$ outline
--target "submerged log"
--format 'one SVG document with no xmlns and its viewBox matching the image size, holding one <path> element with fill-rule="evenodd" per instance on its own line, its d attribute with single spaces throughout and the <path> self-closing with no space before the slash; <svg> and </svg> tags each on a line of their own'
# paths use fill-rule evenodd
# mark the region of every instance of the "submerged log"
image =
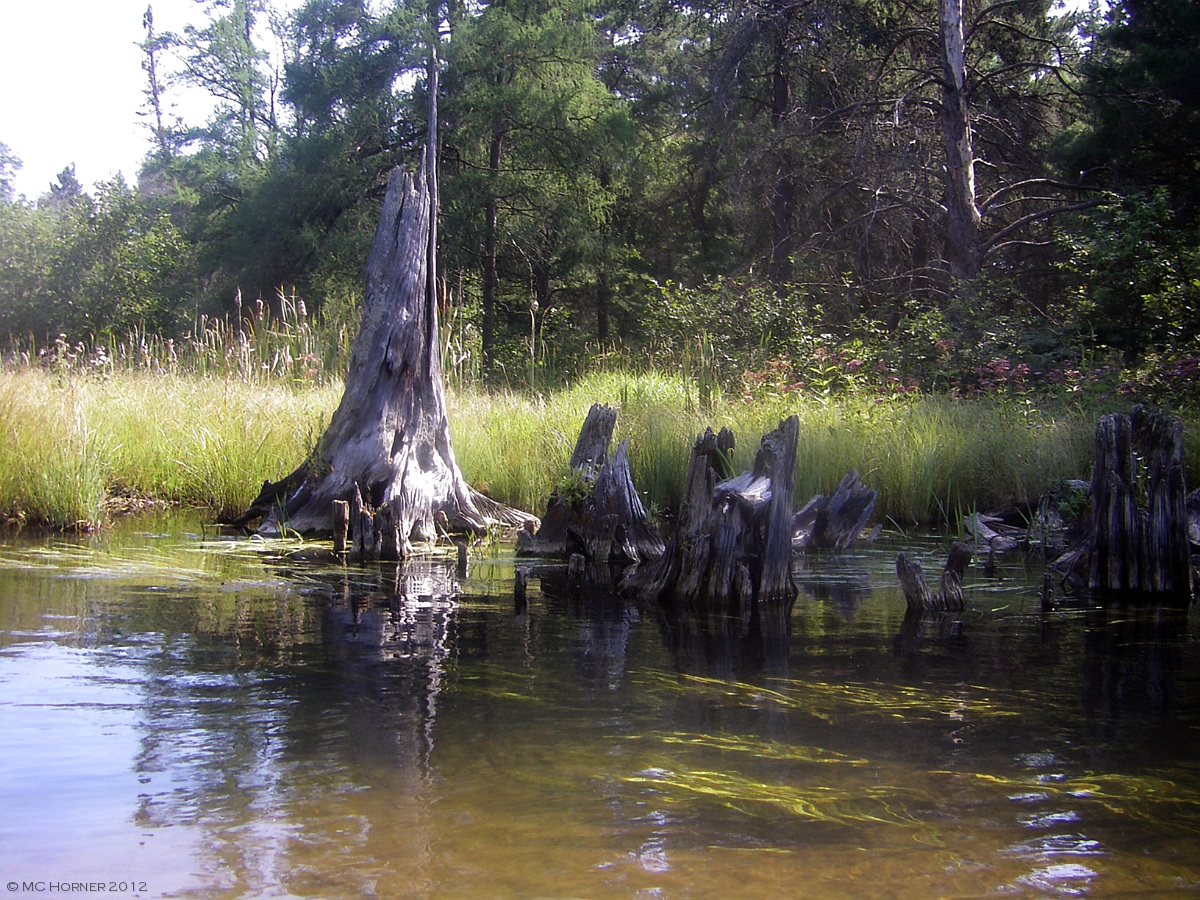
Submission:
<svg viewBox="0 0 1200 900">
<path fill-rule="evenodd" d="M 697 438 L 691 454 L 678 526 L 658 560 L 633 572 L 621 587 L 678 609 L 703 607 L 711 612 L 733 616 L 748 624 L 757 609 L 773 604 L 790 604 L 797 592 L 790 573 L 792 552 L 793 489 L 799 421 L 794 415 L 763 437 L 753 470 L 731 478 L 730 459 L 735 437 L 727 428 L 715 435 L 710 429 Z"/>
<path fill-rule="evenodd" d="M 632 564 L 655 559 L 663 553 L 664 543 L 656 527 L 652 524 L 633 483 L 628 457 L 628 439 L 623 440 L 610 459 L 608 450 L 617 419 L 617 411 L 608 405 L 596 404 L 589 410 L 571 458 L 571 476 L 552 496 L 537 533 L 518 532 L 517 555 L 568 558 L 577 553 L 593 564 Z"/>
<path fill-rule="evenodd" d="M 378 534 L 363 509 L 388 507 L 387 547 L 403 557 L 414 540 L 434 540 L 440 524 L 444 529 L 479 534 L 491 525 L 527 526 L 537 518 L 494 502 L 473 490 L 464 480 L 452 450 L 441 371 L 435 283 L 430 265 L 435 237 L 431 190 L 435 190 L 434 169 L 431 159 L 419 179 L 396 169 L 390 177 L 379 224 L 366 265 L 364 306 L 342 400 L 311 457 L 281 481 L 264 483 L 261 494 L 235 524 L 246 525 L 260 519 L 259 534 L 277 534 L 284 528 L 306 534 L 328 534 L 334 527 L 334 501 L 359 501 L 361 508 L 350 518 L 354 552 L 377 559 Z"/>
<path fill-rule="evenodd" d="M 818 495 L 793 516 L 793 547 L 798 550 L 823 550 L 844 551 L 862 536 L 874 513 L 878 493 L 867 487 L 856 471 L 851 471 L 843 479 L 831 495 Z"/>
<path fill-rule="evenodd" d="M 1193 579 L 1188 536 L 1189 520 L 1182 453 L 1183 431 L 1180 421 L 1138 404 L 1129 415 L 1113 414 L 1102 417 L 1096 432 L 1096 454 L 1090 488 L 1090 504 L 1079 546 L 1054 564 L 1073 583 L 1094 592 L 1111 595 L 1135 594 L 1192 597 Z"/>
<path fill-rule="evenodd" d="M 962 585 L 966 569 L 972 555 L 971 549 L 964 543 L 955 541 L 951 546 L 941 577 L 938 590 L 934 592 L 927 583 L 919 563 L 908 559 L 904 553 L 898 554 L 896 565 L 897 574 L 907 602 L 908 609 L 914 611 L 962 611 L 965 607 L 965 597 Z"/>
</svg>

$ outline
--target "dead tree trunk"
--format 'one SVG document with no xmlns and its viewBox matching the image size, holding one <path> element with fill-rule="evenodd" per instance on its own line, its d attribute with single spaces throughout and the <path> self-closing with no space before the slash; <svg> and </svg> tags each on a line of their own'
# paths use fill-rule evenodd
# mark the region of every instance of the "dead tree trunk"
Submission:
<svg viewBox="0 0 1200 900">
<path fill-rule="evenodd" d="M 403 557 L 410 548 L 410 540 L 434 540 L 439 529 L 482 533 L 489 524 L 524 525 L 537 522 L 536 518 L 496 503 L 472 490 L 461 475 L 451 444 L 441 370 L 435 293 L 429 284 L 431 210 L 428 174 L 417 180 L 397 168 L 390 177 L 380 222 L 366 265 L 364 308 L 342 400 L 312 456 L 280 482 L 266 483 L 257 499 L 239 521 L 242 525 L 261 517 L 260 534 L 280 533 L 284 528 L 302 533 L 328 533 L 333 529 L 333 501 L 359 501 L 367 514 L 386 507 Z M 368 556 L 361 514 L 350 518 L 354 546 Z"/>
<path fill-rule="evenodd" d="M 1189 521 L 1182 455 L 1183 431 L 1180 421 L 1139 405 L 1127 416 L 1119 413 L 1103 417 L 1096 430 L 1096 455 L 1090 489 L 1090 505 L 1081 545 L 1054 564 L 1076 582 L 1082 582 L 1091 591 L 1108 594 L 1170 595 L 1191 598 L 1193 589 L 1188 533 Z"/>
<path fill-rule="evenodd" d="M 617 418 L 617 411 L 607 405 L 593 404 L 582 428 L 570 464 L 575 481 L 560 488 L 551 499 L 537 534 L 518 533 L 517 551 L 519 555 L 569 558 L 574 553 L 582 554 L 587 561 L 599 564 L 627 564 L 653 560 L 663 553 L 663 542 L 656 528 L 648 522 L 648 515 L 634 486 L 627 454 L 629 440 L 622 441 L 610 459 L 608 451 Z"/>
<path fill-rule="evenodd" d="M 730 455 L 734 445 L 733 433 L 724 428 L 718 436 L 709 430 L 698 437 L 691 453 L 679 525 L 659 560 L 634 572 L 621 587 L 677 608 L 697 608 L 738 617 L 747 625 L 759 606 L 792 602 L 797 592 L 791 578 L 793 494 L 799 419 L 792 416 L 763 438 L 753 471 L 731 478 Z"/>
</svg>

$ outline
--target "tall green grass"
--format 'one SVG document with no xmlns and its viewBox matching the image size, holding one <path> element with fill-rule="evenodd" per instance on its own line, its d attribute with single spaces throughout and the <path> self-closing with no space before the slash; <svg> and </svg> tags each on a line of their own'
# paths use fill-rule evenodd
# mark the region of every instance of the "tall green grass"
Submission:
<svg viewBox="0 0 1200 900">
<path fill-rule="evenodd" d="M 955 400 L 941 396 L 909 395 L 887 398 L 854 395 L 831 401 L 794 394 L 747 400 L 718 399 L 706 408 L 691 381 L 661 373 L 634 375 L 619 372 L 587 375 L 575 386 L 545 398 L 530 399 L 522 395 L 458 394 L 451 403 L 452 436 L 466 478 L 507 502 L 538 512 L 565 469 L 580 426 L 592 402 L 607 402 L 620 408 L 616 438 L 630 437 L 630 459 L 635 483 L 653 507 L 672 510 L 678 506 L 692 442 L 706 428 L 730 427 L 736 435 L 735 469 L 751 468 L 762 435 L 793 413 L 800 421 L 796 490 L 799 501 L 832 490 L 846 473 L 855 469 L 879 494 L 878 510 L 902 527 L 939 522 L 969 511 L 1034 501 L 1066 479 L 1089 478 L 1095 415 L 1055 402 L 1040 409 L 998 398 Z"/>
<path fill-rule="evenodd" d="M 248 384 L 242 381 L 131 371 L 111 377 L 64 376 L 36 369 L 0 370 L 0 517 L 58 528 L 92 528 L 104 522 L 109 500 L 118 497 L 152 498 L 207 507 L 222 517 L 246 509 L 264 480 L 285 475 L 304 458 L 319 435 L 340 395 L 340 383 L 297 389 L 278 383 Z"/>
<path fill-rule="evenodd" d="M 609 372 L 587 375 L 573 387 L 543 396 L 506 392 L 456 391 L 448 397 L 452 436 L 458 461 L 469 482 L 499 500 L 539 514 L 564 475 L 580 427 L 592 402 L 607 402 L 620 408 L 616 439 L 629 438 L 633 477 L 651 509 L 677 509 L 692 442 L 705 427 L 732 427 L 737 437 L 735 467 L 750 467 L 762 435 L 789 414 L 801 419 L 796 489 L 798 501 L 829 490 L 852 468 L 879 492 L 878 513 L 902 527 L 949 521 L 966 512 L 1034 500 L 1065 479 L 1089 477 L 1096 412 L 1046 400 L 1040 407 L 1003 398 L 956 400 L 941 396 L 815 398 L 796 393 L 702 400 L 693 380 L 669 374 Z M 342 383 L 220 377 L 158 370 L 57 371 L 49 367 L 0 368 L 0 516 L 62 528 L 95 526 L 105 519 L 106 504 L 114 497 L 137 496 L 208 507 L 221 517 L 246 509 L 265 480 L 282 478 L 307 456 L 340 399 Z M 1186 427 L 1190 484 L 1200 481 L 1197 427 Z"/>
</svg>

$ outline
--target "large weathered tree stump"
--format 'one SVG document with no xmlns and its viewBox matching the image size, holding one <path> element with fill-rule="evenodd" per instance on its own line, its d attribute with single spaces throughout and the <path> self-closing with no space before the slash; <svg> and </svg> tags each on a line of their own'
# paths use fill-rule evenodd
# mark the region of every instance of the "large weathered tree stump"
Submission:
<svg viewBox="0 0 1200 900">
<path fill-rule="evenodd" d="M 628 439 L 622 441 L 610 459 L 608 451 L 617 419 L 617 411 L 607 405 L 593 404 L 583 425 L 570 462 L 571 478 L 552 496 L 537 533 L 518 532 L 517 551 L 518 555 L 566 558 L 579 553 L 588 562 L 600 566 L 593 574 L 604 575 L 608 564 L 628 565 L 655 559 L 663 553 L 664 544 L 657 528 L 652 524 L 633 483 L 628 457 Z"/>
<path fill-rule="evenodd" d="M 747 625 L 759 606 L 793 602 L 797 592 L 791 578 L 793 491 L 799 423 L 794 415 L 763 437 L 753 470 L 731 478 L 730 456 L 735 440 L 728 428 L 715 435 L 710 429 L 697 438 L 692 451 L 678 526 L 659 560 L 634 572 L 621 587 L 676 608 L 701 608 L 715 613 L 740 617 Z"/>
<path fill-rule="evenodd" d="M 408 553 L 411 540 L 432 541 L 440 529 L 482 534 L 490 523 L 519 526 L 536 523 L 536 518 L 496 503 L 473 490 L 464 479 L 452 450 L 442 378 L 435 292 L 430 267 L 432 253 L 431 166 L 417 180 L 397 168 L 390 177 L 379 226 L 366 264 L 364 308 L 342 399 L 311 457 L 280 482 L 265 483 L 259 496 L 236 524 L 262 519 L 258 532 L 271 535 L 287 529 L 306 534 L 332 532 L 334 501 L 345 501 L 358 508 L 349 518 L 355 552 L 365 557 Z"/>
<path fill-rule="evenodd" d="M 1096 453 L 1090 488 L 1090 504 L 1079 545 L 1055 563 L 1069 581 L 1101 595 L 1138 595 L 1192 598 L 1193 578 L 1189 544 L 1189 519 L 1182 453 L 1183 424 L 1173 418 L 1139 405 L 1129 415 L 1113 414 L 1102 417 L 1096 432 Z"/>
</svg>

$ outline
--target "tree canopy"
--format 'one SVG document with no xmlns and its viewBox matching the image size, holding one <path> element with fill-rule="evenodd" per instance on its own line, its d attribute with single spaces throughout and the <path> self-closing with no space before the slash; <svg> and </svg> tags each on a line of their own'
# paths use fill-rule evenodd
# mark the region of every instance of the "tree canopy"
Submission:
<svg viewBox="0 0 1200 900">
<path fill-rule="evenodd" d="M 181 334 L 199 317 L 235 314 L 235 298 L 299 293 L 318 315 L 349 321 L 362 299 L 361 273 L 390 170 L 414 162 L 425 137 L 430 41 L 440 57 L 441 285 L 450 372 L 533 383 L 535 370 L 574 371 L 595 353 L 713 345 L 725 357 L 799 353 L 815 339 L 878 347 L 919 360 L 925 348 L 946 340 L 1000 355 L 1030 348 L 1049 356 L 1113 350 L 1129 361 L 1154 352 L 1195 350 L 1199 334 L 1200 89 L 1192 73 L 1200 57 L 1200 14 L 1190 0 L 1122 0 L 1089 15 L 1062 12 L 1051 0 L 650 0 L 504 0 L 467 4 L 451 0 L 311 0 L 284 16 L 267 0 L 204 0 L 205 21 L 176 34 L 155 31 L 152 6 L 141 21 L 148 154 L 135 186 L 116 181 L 86 191 L 69 168 L 33 203 L 14 195 L 11 176 L 20 162 L 0 144 L 0 332 L 14 340 L 117 334 L 134 327 Z M 180 122 L 170 114 L 172 92 L 185 85 L 209 93 L 213 113 L 205 122 Z"/>
</svg>

